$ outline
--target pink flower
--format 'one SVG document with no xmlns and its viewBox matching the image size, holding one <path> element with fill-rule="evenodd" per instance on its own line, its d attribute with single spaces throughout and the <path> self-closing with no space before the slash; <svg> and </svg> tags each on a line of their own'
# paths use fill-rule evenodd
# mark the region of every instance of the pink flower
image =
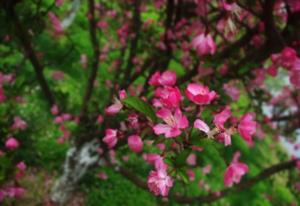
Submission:
<svg viewBox="0 0 300 206">
<path fill-rule="evenodd" d="M 134 152 L 138 153 L 142 151 L 143 147 L 143 143 L 140 137 L 141 136 L 136 135 L 132 135 L 128 137 L 128 145 L 130 149 Z"/>
<path fill-rule="evenodd" d="M 24 161 L 22 161 L 20 162 L 15 166 L 21 171 L 25 171 L 27 166 L 26 165 Z"/>
<path fill-rule="evenodd" d="M 217 127 L 222 130 L 226 129 L 224 127 L 224 123 L 230 118 L 231 114 L 230 108 L 227 105 L 223 111 L 219 113 L 214 116 L 214 120 L 213 121 L 216 126 Z"/>
<path fill-rule="evenodd" d="M 118 113 L 123 107 L 123 104 L 118 100 L 116 100 L 114 104 L 111 105 L 105 109 L 105 113 L 109 115 L 113 115 Z"/>
<path fill-rule="evenodd" d="M 59 114 L 59 110 L 57 105 L 53 105 L 51 108 L 51 111 L 52 115 L 58 115 Z"/>
<path fill-rule="evenodd" d="M 237 101 L 239 99 L 240 95 L 240 90 L 238 88 L 231 84 L 225 84 L 224 83 L 223 88 L 228 96 L 234 101 Z"/>
<path fill-rule="evenodd" d="M 52 26 L 56 34 L 57 35 L 61 35 L 63 32 L 63 28 L 60 21 L 57 17 L 53 12 L 49 12 L 48 15 L 49 18 L 52 24 Z"/>
<path fill-rule="evenodd" d="M 195 103 L 199 105 L 203 105 L 208 104 L 213 100 L 215 99 L 216 95 L 217 94 L 213 91 L 209 91 L 209 88 L 200 84 L 192 83 L 190 83 L 187 88 L 185 92 L 188 99 Z"/>
<path fill-rule="evenodd" d="M 211 171 L 212 165 L 208 165 L 202 168 L 203 175 L 204 174 L 205 175 L 210 173 Z"/>
<path fill-rule="evenodd" d="M 204 132 L 207 133 L 210 131 L 210 130 L 207 124 L 203 121 L 199 119 L 196 119 L 194 123 L 194 128 L 200 129 L 199 130 Z"/>
<path fill-rule="evenodd" d="M 235 183 L 239 183 L 241 179 L 241 177 L 247 173 L 248 171 L 249 170 L 247 165 L 243 163 L 238 162 L 239 153 L 236 153 L 234 158 L 230 165 L 228 166 L 224 174 L 224 183 L 226 187 L 230 187 Z"/>
<path fill-rule="evenodd" d="M 182 112 L 178 108 L 176 109 L 174 114 L 168 109 L 162 108 L 164 109 L 160 109 L 156 114 L 158 117 L 163 119 L 167 124 L 158 124 L 153 127 L 155 134 L 160 135 L 160 134 L 164 134 L 167 138 L 176 137 L 180 135 L 181 133 L 181 129 L 184 129 L 188 127 L 188 121 L 186 117 L 187 116 L 182 115 Z"/>
<path fill-rule="evenodd" d="M 55 0 L 55 4 L 58 8 L 59 7 L 63 4 L 63 0 Z"/>
<path fill-rule="evenodd" d="M 14 150 L 18 148 L 20 145 L 17 139 L 16 139 L 12 137 L 8 138 L 8 139 L 5 144 L 5 147 L 10 150 Z"/>
<path fill-rule="evenodd" d="M 175 72 L 173 71 L 166 71 L 161 74 L 159 73 L 161 72 L 157 71 L 151 77 L 149 81 L 149 84 L 153 86 L 174 86 L 176 82 L 177 77 Z"/>
<path fill-rule="evenodd" d="M 106 129 L 105 133 L 106 132 L 105 138 L 104 136 L 103 141 L 104 142 L 108 145 L 109 150 L 110 149 L 113 148 L 117 143 L 117 130 L 111 129 Z"/>
<path fill-rule="evenodd" d="M 188 169 L 190 170 L 187 170 L 187 174 L 189 178 L 190 181 L 194 181 L 195 179 L 195 173 L 192 169 Z"/>
<path fill-rule="evenodd" d="M 54 71 L 52 74 L 52 78 L 55 80 L 63 80 L 64 78 L 64 72 L 60 71 Z"/>
<path fill-rule="evenodd" d="M 192 44 L 193 48 L 196 49 L 198 55 L 201 56 L 209 54 L 213 55 L 216 51 L 216 45 L 210 34 L 206 35 L 202 33 L 203 34 L 201 34 L 197 36 L 193 39 Z"/>
<path fill-rule="evenodd" d="M 287 0 L 287 4 L 288 4 L 292 12 L 296 12 L 300 11 L 300 1 L 298 0 Z"/>
<path fill-rule="evenodd" d="M 159 155 L 157 154 L 153 154 L 151 153 L 149 154 L 145 154 L 143 157 L 149 164 L 154 165 L 156 161 L 160 159 L 161 161 L 162 159 L 163 158 Z"/>
<path fill-rule="evenodd" d="M 292 70 L 289 74 L 289 79 L 291 83 L 292 84 L 296 87 L 294 88 L 300 89 L 300 67 L 299 69 L 295 70 L 297 69 Z"/>
<path fill-rule="evenodd" d="M 240 134 L 243 138 L 248 144 L 249 146 L 253 144 L 252 139 L 252 135 L 254 135 L 256 131 L 256 123 L 257 122 L 253 121 L 253 115 L 250 113 L 245 113 L 247 114 L 243 115 L 238 126 L 238 130 Z"/>
<path fill-rule="evenodd" d="M 97 119 L 97 123 L 100 124 L 102 124 L 104 120 L 103 116 L 102 115 L 98 115 Z"/>
<path fill-rule="evenodd" d="M 164 106 L 169 107 L 177 108 L 179 106 L 181 99 L 181 94 L 178 88 L 176 87 L 166 87 L 164 88 L 157 88 L 155 91 L 155 96 L 156 96 L 160 98 L 160 101 Z"/>
<path fill-rule="evenodd" d="M 160 195 L 164 196 L 168 196 L 169 191 L 170 189 L 173 185 L 173 181 L 171 177 L 167 174 L 166 168 L 160 167 L 157 168 L 157 171 L 150 171 L 150 173 L 147 181 L 149 190 L 157 196 Z"/>
<path fill-rule="evenodd" d="M 0 84 L 0 103 L 4 102 L 6 100 L 6 96 L 5 95 L 4 90 L 1 86 Z"/>
<path fill-rule="evenodd" d="M 104 172 L 100 172 L 96 175 L 102 180 L 107 180 L 108 178 L 107 174 Z"/>
<path fill-rule="evenodd" d="M 268 67 L 266 72 L 271 76 L 274 77 L 276 77 L 278 72 L 278 68 L 273 65 L 269 67 Z"/>
<path fill-rule="evenodd" d="M 12 125 L 12 129 L 16 129 L 25 130 L 27 127 L 27 123 L 18 116 L 14 117 L 14 124 Z"/>
<path fill-rule="evenodd" d="M 61 116 L 57 116 L 56 118 L 55 116 L 54 123 L 59 124 L 63 123 L 64 120 L 63 119 Z"/>
<path fill-rule="evenodd" d="M 80 58 L 80 62 L 83 69 L 86 69 L 88 65 L 88 58 L 86 54 L 81 54 Z"/>
<path fill-rule="evenodd" d="M 7 189 L 6 190 L 6 195 L 11 198 L 18 198 L 24 195 L 25 191 L 26 190 L 20 187 L 12 187 Z"/>
<path fill-rule="evenodd" d="M 192 153 L 187 157 L 186 162 L 187 164 L 191 166 L 195 166 L 196 164 L 196 162 L 197 158 L 195 154 Z"/>
<path fill-rule="evenodd" d="M 126 98 L 126 94 L 125 90 L 121 90 L 120 92 L 119 90 L 119 99 L 115 98 L 114 104 L 111 105 L 105 109 L 106 114 L 110 115 L 114 115 L 118 113 L 123 107 L 123 105 L 121 101 L 119 100 L 124 100 Z"/>
<path fill-rule="evenodd" d="M 221 142 L 223 142 L 225 146 L 231 145 L 231 138 L 230 134 L 226 133 L 228 132 L 223 132 L 219 134 L 218 133 L 217 139 Z"/>
</svg>

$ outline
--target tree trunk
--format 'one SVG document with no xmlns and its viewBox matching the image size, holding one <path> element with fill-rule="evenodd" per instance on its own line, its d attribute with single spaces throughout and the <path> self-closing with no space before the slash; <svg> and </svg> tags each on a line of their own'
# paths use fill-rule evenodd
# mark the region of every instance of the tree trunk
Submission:
<svg viewBox="0 0 300 206">
<path fill-rule="evenodd" d="M 82 147 L 77 147 L 73 146 L 68 150 L 64 164 L 62 174 L 59 178 L 54 184 L 51 191 L 50 198 L 52 202 L 58 205 L 64 205 L 70 198 L 75 189 L 76 189 L 79 182 L 86 173 L 90 167 L 100 162 L 100 157 L 96 150 L 99 146 L 99 142 L 95 139 L 86 143 Z"/>
</svg>

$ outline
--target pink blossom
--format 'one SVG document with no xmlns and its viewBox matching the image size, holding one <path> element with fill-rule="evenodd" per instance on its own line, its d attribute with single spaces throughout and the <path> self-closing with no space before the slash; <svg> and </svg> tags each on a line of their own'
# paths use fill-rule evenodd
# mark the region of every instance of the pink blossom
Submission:
<svg viewBox="0 0 300 206">
<path fill-rule="evenodd" d="M 238 88 L 231 84 L 227 83 L 228 84 L 224 84 L 223 87 L 223 88 L 228 96 L 234 101 L 237 101 L 239 99 L 240 95 L 240 90 Z"/>
<path fill-rule="evenodd" d="M 107 180 L 108 178 L 107 174 L 104 172 L 100 172 L 96 175 L 102 180 Z"/>
<path fill-rule="evenodd" d="M 207 13 L 207 8 L 208 4 L 207 0 L 195 0 L 195 1 L 197 5 L 196 9 L 196 13 L 200 16 L 205 16 Z"/>
<path fill-rule="evenodd" d="M 0 84 L 0 103 L 4 102 L 6 99 L 5 93 L 3 88 L 2 88 Z"/>
<path fill-rule="evenodd" d="M 299 69 L 295 70 L 297 69 L 292 70 L 289 74 L 289 79 L 291 83 L 291 84 L 295 86 L 295 88 L 300 89 L 300 67 Z"/>
<path fill-rule="evenodd" d="M 163 88 L 157 88 L 155 91 L 155 96 L 159 97 L 160 101 L 163 105 L 167 107 L 171 107 L 175 108 L 179 106 L 181 99 L 181 95 L 180 90 L 176 87 L 165 87 Z"/>
<path fill-rule="evenodd" d="M 271 76 L 273 77 L 277 76 L 278 70 L 278 68 L 273 65 L 270 65 L 272 66 L 268 67 L 266 72 Z"/>
<path fill-rule="evenodd" d="M 208 165 L 202 168 L 203 175 L 204 174 L 205 175 L 210 173 L 212 168 L 212 165 Z"/>
<path fill-rule="evenodd" d="M 191 166 L 195 166 L 196 164 L 197 157 L 196 156 L 194 153 L 192 153 L 187 157 L 186 162 L 187 164 Z"/>
<path fill-rule="evenodd" d="M 130 129 L 131 128 L 135 128 L 135 129 L 139 127 L 139 123 L 138 116 L 137 114 L 129 114 L 127 119 L 129 124 Z"/>
<path fill-rule="evenodd" d="M 25 191 L 26 190 L 20 187 L 11 187 L 5 190 L 7 191 L 5 192 L 8 197 L 13 198 L 18 198 L 24 195 Z"/>
<path fill-rule="evenodd" d="M 203 34 L 201 34 L 197 36 L 193 39 L 192 44 L 193 48 L 196 49 L 198 55 L 201 56 L 209 54 L 213 55 L 216 51 L 216 45 L 210 34 L 206 35 L 202 33 Z"/>
<path fill-rule="evenodd" d="M 15 166 L 21 171 L 25 171 L 27 166 L 26 165 L 24 161 L 22 161 L 20 162 Z"/>
<path fill-rule="evenodd" d="M 230 118 L 231 114 L 231 112 L 229 106 L 226 106 L 224 110 L 223 111 L 219 113 L 214 116 L 214 120 L 213 121 L 216 126 L 217 127 L 222 130 L 226 129 L 224 127 L 224 123 Z"/>
<path fill-rule="evenodd" d="M 163 119 L 166 124 L 158 124 L 153 127 L 155 134 L 160 135 L 160 134 L 164 134 L 167 138 L 176 137 L 180 135 L 181 133 L 181 129 L 184 129 L 188 127 L 188 121 L 187 119 L 178 108 L 176 109 L 174 114 L 168 109 L 162 108 L 164 109 L 160 109 L 156 114 L 158 117 Z"/>
<path fill-rule="evenodd" d="M 164 151 L 166 147 L 167 146 L 163 143 L 160 143 L 155 146 L 161 151 Z"/>
<path fill-rule="evenodd" d="M 187 175 L 188 175 L 190 181 L 194 181 L 195 179 L 195 173 L 192 169 L 188 169 L 187 171 Z"/>
<path fill-rule="evenodd" d="M 108 145 L 109 150 L 110 149 L 113 148 L 117 143 L 117 130 L 111 129 L 106 129 L 105 133 L 106 132 L 105 138 L 104 136 L 103 141 L 104 142 Z"/>
<path fill-rule="evenodd" d="M 177 77 L 175 72 L 173 71 L 167 71 L 163 72 L 161 76 L 158 81 L 159 81 L 160 85 L 167 86 L 174 86 L 176 82 Z"/>
<path fill-rule="evenodd" d="M 80 62 L 83 69 L 86 69 L 87 68 L 88 58 L 86 54 L 81 54 L 80 58 Z"/>
<path fill-rule="evenodd" d="M 63 80 L 64 78 L 64 72 L 60 71 L 54 71 L 52 74 L 52 78 L 55 80 Z"/>
<path fill-rule="evenodd" d="M 216 95 L 216 92 L 214 91 L 209 91 L 209 88 L 200 84 L 192 83 L 190 83 L 187 88 L 185 92 L 188 99 L 199 105 L 203 105 L 208 104 L 215 99 Z"/>
<path fill-rule="evenodd" d="M 58 8 L 59 7 L 63 4 L 63 0 L 55 0 L 55 4 Z"/>
<path fill-rule="evenodd" d="M 123 107 L 123 105 L 121 101 L 119 100 L 124 100 L 126 97 L 127 96 L 125 90 L 121 90 L 120 92 L 119 90 L 119 98 L 120 99 L 116 98 L 115 97 L 114 104 L 111 105 L 105 109 L 106 114 L 109 115 L 114 115 L 118 113 Z"/>
<path fill-rule="evenodd" d="M 68 121 L 72 118 L 71 114 L 67 113 L 63 113 L 61 116 L 63 120 L 64 121 Z"/>
<path fill-rule="evenodd" d="M 63 28 L 60 21 L 57 17 L 53 12 L 49 12 L 48 15 L 49 18 L 52 24 L 52 26 L 56 34 L 59 35 L 63 33 Z"/>
<path fill-rule="evenodd" d="M 236 152 L 235 157 L 234 156 L 233 160 L 229 166 L 227 168 L 224 174 L 224 183 L 226 187 L 230 187 L 235 183 L 239 183 L 241 179 L 241 177 L 247 173 L 248 171 L 249 170 L 247 165 L 243 163 L 238 162 L 238 159 L 239 155 L 236 155 L 237 154 Z"/>
<path fill-rule="evenodd" d="M 158 71 L 154 73 L 149 80 L 148 83 L 153 86 L 159 86 L 160 84 L 159 80 L 161 76 L 160 72 Z"/>
<path fill-rule="evenodd" d="M 157 154 L 153 154 L 152 153 L 148 154 L 145 154 L 143 157 L 149 164 L 154 165 L 157 160 L 161 161 L 162 159 L 163 158 L 159 155 Z"/>
<path fill-rule="evenodd" d="M 156 196 L 160 195 L 164 196 L 168 196 L 169 191 L 170 189 L 173 185 L 173 181 L 171 177 L 169 176 L 168 175 L 166 170 L 164 169 L 159 169 L 156 171 L 151 170 L 147 181 L 149 190 L 155 194 Z"/>
<path fill-rule="evenodd" d="M 102 124 L 104 120 L 103 116 L 102 115 L 98 115 L 97 119 L 97 123 L 100 124 Z"/>
<path fill-rule="evenodd" d="M 25 130 L 27 127 L 27 123 L 18 116 L 14 117 L 14 122 L 12 126 L 12 129 L 16 129 Z"/>
<path fill-rule="evenodd" d="M 209 126 L 203 121 L 199 119 L 196 119 L 194 123 L 194 128 L 196 128 L 203 132 L 208 133 L 210 130 Z"/>
<path fill-rule="evenodd" d="M 226 133 L 228 132 L 223 132 L 219 134 L 218 133 L 217 139 L 221 142 L 223 142 L 225 146 L 231 145 L 231 138 L 230 134 Z"/>
<path fill-rule="evenodd" d="M 296 53 L 295 49 L 289 47 L 285 47 L 281 52 L 281 58 L 282 64 L 283 66 L 288 68 L 294 64 L 294 63 L 297 59 L 297 51 Z"/>
<path fill-rule="evenodd" d="M 288 4 L 292 12 L 296 12 L 300 11 L 300 1 L 298 0 L 287 0 L 287 4 Z"/>
<path fill-rule="evenodd" d="M 13 137 L 9 137 L 11 138 L 8 138 L 5 144 L 5 147 L 10 150 L 14 150 L 18 148 L 20 145 L 18 141 L 18 140 Z"/>
<path fill-rule="evenodd" d="M 63 123 L 64 120 L 63 119 L 61 116 L 57 116 L 56 118 L 55 116 L 54 123 L 59 124 Z"/>
<path fill-rule="evenodd" d="M 173 71 L 166 71 L 161 74 L 159 73 L 161 72 L 157 71 L 151 77 L 149 81 L 149 84 L 153 86 L 174 86 L 176 82 L 177 77 L 175 72 Z"/>
<path fill-rule="evenodd" d="M 143 147 L 143 143 L 140 136 L 136 135 L 132 135 L 128 137 L 128 145 L 130 149 L 134 152 L 138 153 L 142 151 Z"/>
<path fill-rule="evenodd" d="M 252 137 L 252 135 L 254 135 L 256 131 L 256 123 L 257 122 L 253 121 L 254 116 L 250 113 L 245 113 L 247 114 L 243 115 L 238 126 L 238 130 L 240 134 L 243 138 L 248 144 L 249 146 L 253 144 Z"/>
<path fill-rule="evenodd" d="M 58 115 L 59 114 L 59 110 L 57 105 L 56 104 L 51 107 L 51 111 L 52 115 Z"/>
<path fill-rule="evenodd" d="M 111 105 L 105 109 L 105 113 L 109 115 L 113 115 L 117 114 L 123 107 L 123 104 L 118 100 L 116 100 L 114 104 Z"/>
</svg>

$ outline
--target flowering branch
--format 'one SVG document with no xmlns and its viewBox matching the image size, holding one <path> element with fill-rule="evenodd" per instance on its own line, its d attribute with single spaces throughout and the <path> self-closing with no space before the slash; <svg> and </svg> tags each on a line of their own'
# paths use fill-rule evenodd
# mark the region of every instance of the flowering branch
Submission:
<svg viewBox="0 0 300 206">
<path fill-rule="evenodd" d="M 229 195 L 233 192 L 238 192 L 247 189 L 251 187 L 257 183 L 266 179 L 273 175 L 283 171 L 285 170 L 289 170 L 295 168 L 297 160 L 292 160 L 290 161 L 289 161 L 277 164 L 265 169 L 258 174 L 258 175 L 240 183 L 236 185 L 231 188 L 225 189 L 218 192 L 211 193 L 207 195 L 203 195 L 195 197 L 189 197 L 176 194 L 172 195 L 170 195 L 170 198 L 174 198 L 175 201 L 179 203 L 191 204 L 196 202 L 203 203 L 208 203 L 216 201 Z M 148 191 L 147 183 L 126 168 L 121 167 L 118 169 L 120 174 L 121 174 L 136 185 L 137 186 Z"/>
</svg>

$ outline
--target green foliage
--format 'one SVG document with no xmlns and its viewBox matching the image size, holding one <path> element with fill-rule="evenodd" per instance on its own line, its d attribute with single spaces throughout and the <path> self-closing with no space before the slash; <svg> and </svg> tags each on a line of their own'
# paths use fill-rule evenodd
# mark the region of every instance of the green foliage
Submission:
<svg viewBox="0 0 300 206">
<path fill-rule="evenodd" d="M 138 98 L 138 97 L 131 96 L 126 98 L 123 101 L 124 104 L 130 108 L 132 108 L 148 117 L 154 122 L 156 122 L 157 119 L 154 111 L 150 105 L 144 101 Z"/>
</svg>

